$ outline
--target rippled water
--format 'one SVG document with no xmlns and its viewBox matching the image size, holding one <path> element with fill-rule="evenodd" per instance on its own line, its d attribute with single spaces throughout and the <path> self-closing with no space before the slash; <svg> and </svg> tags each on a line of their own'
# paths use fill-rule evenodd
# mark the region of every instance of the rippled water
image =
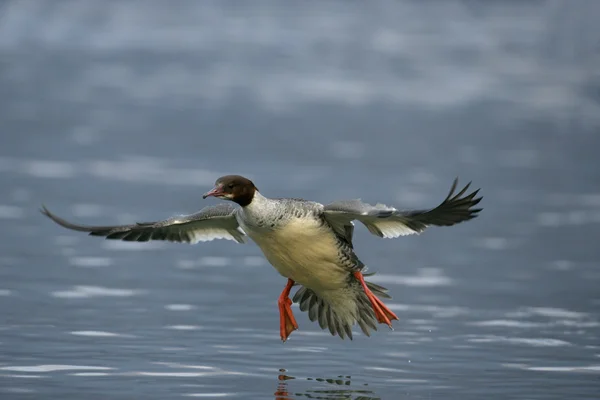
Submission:
<svg viewBox="0 0 600 400">
<path fill-rule="evenodd" d="M 374 6 L 341 2 L 282 5 L 274 1 L 226 5 L 220 2 L 90 1 L 3 2 L 0 8 L 0 316 L 0 398 L 8 398 L 245 398 L 395 399 L 400 398 L 593 399 L 600 393 L 600 195 L 598 57 L 597 1 L 451 2 L 387 2 Z M 300 328 L 285 345 L 279 341 L 276 299 L 286 282 L 265 262 L 256 246 L 214 241 L 193 246 L 164 243 L 132 244 L 101 240 L 61 229 L 37 213 L 42 202 L 58 214 L 85 223 L 126 223 L 192 212 L 211 202 L 200 197 L 220 174 L 236 172 L 251 176 L 265 195 L 303 197 L 324 202 L 357 197 L 408 208 L 433 206 L 444 197 L 455 175 L 482 187 L 484 212 L 470 223 L 397 240 L 381 240 L 357 228 L 355 249 L 393 296 L 388 305 L 400 316 L 393 332 L 382 328 L 369 339 L 357 333 L 353 342 L 329 336 L 295 309 Z"/>
</svg>

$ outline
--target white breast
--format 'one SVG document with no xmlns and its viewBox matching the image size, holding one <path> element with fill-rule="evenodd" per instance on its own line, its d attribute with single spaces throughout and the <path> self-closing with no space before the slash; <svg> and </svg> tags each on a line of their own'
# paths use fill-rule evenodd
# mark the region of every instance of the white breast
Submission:
<svg viewBox="0 0 600 400">
<path fill-rule="evenodd" d="M 259 246 L 267 259 L 277 270 L 280 274 L 316 291 L 335 289 L 345 286 L 348 273 L 344 268 L 339 266 L 338 257 L 338 251 L 334 234 L 332 230 L 315 219 L 309 218 L 298 218 L 292 220 L 284 226 L 271 231 L 264 231 L 258 232 L 248 228 L 247 233 Z"/>
</svg>

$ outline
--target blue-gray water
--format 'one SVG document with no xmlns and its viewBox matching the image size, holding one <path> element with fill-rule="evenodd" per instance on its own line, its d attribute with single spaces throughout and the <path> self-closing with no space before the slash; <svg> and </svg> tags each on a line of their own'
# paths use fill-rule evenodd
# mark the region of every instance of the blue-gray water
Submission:
<svg viewBox="0 0 600 400">
<path fill-rule="evenodd" d="M 0 399 L 162 399 L 189 396 L 252 399 L 593 399 L 600 394 L 600 165 L 599 2 L 591 1 L 380 2 L 282 2 L 108 1 L 14 1 L 0 4 Z M 324 202 L 356 197 L 406 208 L 432 207 L 442 200 L 456 174 L 482 188 L 484 210 L 479 218 L 456 227 L 431 229 L 421 236 L 384 241 L 357 227 L 356 250 L 394 297 L 388 304 L 400 317 L 393 332 L 383 327 L 369 339 L 357 333 L 353 343 L 329 336 L 295 308 L 300 328 L 285 345 L 279 341 L 276 300 L 285 282 L 262 257 L 256 246 L 222 242 L 187 245 L 162 243 L 128 245 L 65 231 L 37 212 L 42 202 L 60 215 L 87 224 L 154 220 L 194 211 L 213 202 L 200 197 L 225 172 L 249 175 L 265 195 L 302 197 Z"/>
</svg>

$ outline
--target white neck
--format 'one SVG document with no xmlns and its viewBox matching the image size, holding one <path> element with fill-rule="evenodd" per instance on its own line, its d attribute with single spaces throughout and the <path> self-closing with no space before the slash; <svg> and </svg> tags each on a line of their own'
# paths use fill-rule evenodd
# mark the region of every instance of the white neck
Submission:
<svg viewBox="0 0 600 400">
<path fill-rule="evenodd" d="M 252 219 L 259 218 L 257 219 L 262 219 L 266 217 L 272 217 L 273 214 L 276 208 L 276 202 L 268 198 L 263 196 L 260 192 L 256 191 L 252 200 L 252 202 L 243 208 L 244 214 L 248 217 Z"/>
<path fill-rule="evenodd" d="M 271 200 L 265 197 L 258 191 L 256 191 L 250 204 L 245 207 L 245 209 L 263 209 L 268 206 L 268 205 L 271 201 Z"/>
</svg>

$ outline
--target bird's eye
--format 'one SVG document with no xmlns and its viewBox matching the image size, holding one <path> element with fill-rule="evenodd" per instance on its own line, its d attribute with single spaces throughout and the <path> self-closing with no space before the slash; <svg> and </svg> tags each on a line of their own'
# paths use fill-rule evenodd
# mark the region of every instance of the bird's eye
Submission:
<svg viewBox="0 0 600 400">
<path fill-rule="evenodd" d="M 231 183 L 229 185 L 228 183 L 228 188 L 231 189 L 235 186 L 233 185 L 235 184 Z"/>
</svg>

